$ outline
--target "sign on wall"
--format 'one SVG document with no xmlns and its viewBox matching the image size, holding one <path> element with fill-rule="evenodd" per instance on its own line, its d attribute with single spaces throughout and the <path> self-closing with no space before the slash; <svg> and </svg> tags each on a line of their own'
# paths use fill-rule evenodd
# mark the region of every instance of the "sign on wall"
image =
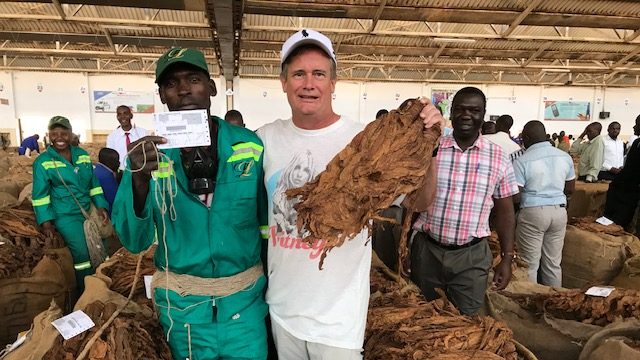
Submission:
<svg viewBox="0 0 640 360">
<path fill-rule="evenodd" d="M 123 105 L 129 106 L 133 113 L 154 113 L 154 94 L 149 92 L 117 91 L 93 91 L 93 101 L 94 111 L 97 113 L 115 113 L 118 106 Z"/>
<path fill-rule="evenodd" d="M 586 101 L 544 101 L 545 107 L 544 116 L 544 120 L 583 121 L 589 121 L 591 118 L 591 113 L 590 102 Z"/>
<path fill-rule="evenodd" d="M 458 90 L 443 90 L 433 89 L 431 93 L 432 102 L 436 107 L 440 109 L 445 119 L 450 119 L 451 104 L 453 97 Z"/>
</svg>

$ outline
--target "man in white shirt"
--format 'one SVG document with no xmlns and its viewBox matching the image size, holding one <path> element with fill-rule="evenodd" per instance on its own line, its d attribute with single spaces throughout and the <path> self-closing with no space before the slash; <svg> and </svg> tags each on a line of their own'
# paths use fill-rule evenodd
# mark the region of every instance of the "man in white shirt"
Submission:
<svg viewBox="0 0 640 360">
<path fill-rule="evenodd" d="M 483 135 L 484 138 L 501 147 L 504 153 L 509 156 L 509 158 L 512 162 L 525 151 L 520 146 L 514 142 L 510 135 L 510 129 L 513 125 L 513 118 L 509 115 L 501 115 L 496 121 L 496 133 L 487 135 Z"/>
<path fill-rule="evenodd" d="M 319 260 L 326 240 L 317 240 L 310 246 L 302 240 L 304 234 L 298 232 L 296 225 L 295 199 L 288 199 L 285 194 L 286 189 L 299 187 L 311 180 L 324 170 L 328 162 L 340 151 L 364 128 L 363 124 L 347 120 L 332 110 L 332 94 L 335 90 L 337 62 L 330 39 L 311 29 L 303 29 L 290 37 L 282 47 L 280 80 L 292 111 L 292 118 L 285 120 L 277 120 L 258 129 L 257 133 L 264 145 L 264 180 L 268 195 L 269 217 L 267 248 L 269 285 L 266 296 L 272 322 L 273 335 L 280 360 L 298 360 L 323 359 L 342 360 L 361 359 L 370 288 L 369 279 L 371 247 L 366 230 L 341 246 L 332 250 L 325 260 L 323 270 L 319 270 Z M 426 127 L 444 121 L 435 106 L 428 104 L 420 114 Z"/>
<path fill-rule="evenodd" d="M 598 175 L 598 180 L 613 180 L 620 172 L 624 164 L 624 144 L 622 140 L 618 138 L 621 128 L 620 123 L 614 121 L 608 125 L 608 136 L 603 136 L 604 146 L 604 154 L 602 168 Z"/>
<path fill-rule="evenodd" d="M 118 152 L 120 160 L 120 170 L 124 169 L 126 164 L 125 159 L 127 152 L 127 148 L 129 144 L 147 135 L 147 131 L 145 129 L 137 127 L 131 123 L 133 116 L 130 108 L 124 104 L 117 107 L 117 119 L 120 125 L 107 137 L 107 147 L 115 150 Z"/>
</svg>

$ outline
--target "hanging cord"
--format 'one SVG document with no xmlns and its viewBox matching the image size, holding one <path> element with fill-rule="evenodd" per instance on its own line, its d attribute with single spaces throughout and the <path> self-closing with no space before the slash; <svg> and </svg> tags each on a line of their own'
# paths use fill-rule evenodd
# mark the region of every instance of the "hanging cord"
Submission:
<svg viewBox="0 0 640 360">
<path fill-rule="evenodd" d="M 169 176 L 167 181 L 161 181 L 161 187 L 154 186 L 154 198 L 157 206 L 160 211 L 162 219 L 163 234 L 162 239 L 165 258 L 165 271 L 167 274 L 169 270 L 168 248 L 166 242 L 166 230 L 165 215 L 168 209 L 172 221 L 175 221 L 177 217 L 173 200 L 177 193 L 177 183 L 175 177 Z M 151 247 L 138 256 L 136 271 L 130 292 L 126 302 L 115 311 L 112 315 L 91 338 L 84 348 L 82 352 L 75 360 L 82 360 L 86 357 L 94 343 L 129 303 L 134 293 L 139 278 L 142 258 L 150 251 Z M 169 175 L 174 174 L 172 162 L 169 157 L 162 153 L 154 146 L 154 152 L 158 161 L 162 160 L 169 166 L 163 171 L 167 171 Z M 170 333 L 174 323 L 170 313 L 171 306 L 168 289 L 165 289 L 165 294 L 168 307 L 167 316 L 170 322 L 170 326 L 167 332 L 167 341 L 169 341 Z M 147 158 L 146 151 L 143 151 L 143 163 L 139 169 L 124 168 L 125 170 L 134 173 L 142 171 L 147 163 Z M 142 141 L 131 149 L 127 154 L 127 158 L 130 153 L 140 146 L 144 147 L 147 141 Z M 167 192 L 169 195 L 169 201 L 170 205 L 167 208 L 166 198 Z M 159 177 L 153 176 L 157 184 L 159 181 Z"/>
</svg>

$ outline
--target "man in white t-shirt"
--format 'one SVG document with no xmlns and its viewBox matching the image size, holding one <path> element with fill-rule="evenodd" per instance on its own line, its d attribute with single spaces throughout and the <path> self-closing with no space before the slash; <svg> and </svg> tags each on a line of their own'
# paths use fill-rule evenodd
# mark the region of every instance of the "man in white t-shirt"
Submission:
<svg viewBox="0 0 640 360">
<path fill-rule="evenodd" d="M 322 271 L 318 267 L 325 240 L 318 240 L 310 246 L 303 242 L 296 226 L 297 215 L 293 207 L 297 200 L 286 199 L 285 190 L 302 186 L 324 170 L 328 162 L 340 151 L 364 128 L 363 124 L 350 121 L 335 113 L 332 108 L 332 94 L 335 89 L 337 64 L 331 41 L 325 36 L 313 30 L 305 29 L 294 34 L 284 43 L 281 54 L 282 70 L 280 80 L 292 111 L 292 119 L 277 120 L 258 129 L 257 133 L 264 144 L 264 168 L 269 208 L 268 270 L 269 282 L 266 298 L 269 305 L 274 339 L 280 360 L 327 359 L 337 360 L 361 359 L 370 289 L 369 280 L 371 247 L 365 230 L 340 247 L 333 249 L 326 258 Z M 429 103 L 420 113 L 426 128 L 443 120 L 437 109 Z"/>
<path fill-rule="evenodd" d="M 483 135 L 484 138 L 501 147 L 505 154 L 507 154 L 512 162 L 518 157 L 524 153 L 524 150 L 517 144 L 513 140 L 510 135 L 510 129 L 513 125 L 513 118 L 509 115 L 501 115 L 496 121 L 496 134 Z"/>
<path fill-rule="evenodd" d="M 147 131 L 144 129 L 133 125 L 131 121 L 133 117 L 131 110 L 128 106 L 124 105 L 117 106 L 117 119 L 120 125 L 111 133 L 107 136 L 107 147 L 115 150 L 118 152 L 120 161 L 120 169 L 123 170 L 126 164 L 125 159 L 127 152 L 127 148 L 129 144 L 147 135 Z"/>
<path fill-rule="evenodd" d="M 622 169 L 624 164 L 624 143 L 619 137 L 621 126 L 619 122 L 615 121 L 609 124 L 608 129 L 608 135 L 603 136 L 604 148 L 603 163 L 598 176 L 598 180 L 613 180 Z"/>
</svg>

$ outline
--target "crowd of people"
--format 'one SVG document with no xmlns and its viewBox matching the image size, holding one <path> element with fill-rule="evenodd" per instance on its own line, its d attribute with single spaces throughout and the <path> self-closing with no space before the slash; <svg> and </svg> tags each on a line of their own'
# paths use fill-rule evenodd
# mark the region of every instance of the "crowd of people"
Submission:
<svg viewBox="0 0 640 360">
<path fill-rule="evenodd" d="M 78 282 L 93 271 L 82 228 L 83 214 L 93 204 L 105 221 L 110 218 L 124 247 L 137 254 L 158 241 L 151 293 L 174 358 L 206 359 L 229 358 L 265 359 L 273 352 L 281 359 L 361 359 L 369 295 L 369 273 L 372 251 L 366 230 L 332 251 L 321 270 L 317 267 L 323 240 L 307 245 L 296 225 L 295 199 L 288 199 L 284 193 L 316 177 L 364 126 L 333 112 L 332 97 L 337 81 L 337 61 L 331 40 L 320 33 L 306 28 L 292 35 L 282 46 L 280 82 L 293 115 L 288 119 L 278 119 L 252 132 L 245 128 L 241 113 L 232 109 L 222 119 L 210 113 L 211 98 L 218 93 L 202 52 L 188 48 L 172 48 L 157 60 L 155 77 L 161 102 L 171 111 L 200 109 L 208 111 L 211 146 L 157 150 L 166 140 L 134 125 L 131 109 L 124 105 L 117 108 L 118 127 L 111 133 L 94 169 L 87 153 L 72 143 L 71 121 L 58 115 L 49 122 L 50 144 L 34 162 L 33 206 L 44 233 L 60 232 L 72 251 Z M 612 178 L 605 215 L 620 225 L 627 225 L 638 202 L 640 147 L 637 139 L 629 145 L 625 162 L 618 123 L 610 123 L 607 136 L 600 135 L 601 123 L 590 123 L 572 145 L 565 132 L 549 137 L 542 122 L 529 121 L 517 139 L 511 138 L 512 116 L 502 115 L 494 122 L 485 122 L 486 96 L 479 88 L 465 87 L 457 92 L 451 102 L 451 134 L 442 136 L 415 206 L 420 212 L 412 226 L 415 235 L 411 244 L 411 278 L 429 301 L 437 297 L 436 289 L 440 287 L 463 314 L 478 314 L 488 285 L 501 290 L 508 285 L 516 249 L 529 265 L 529 279 L 553 286 L 561 286 L 560 262 L 567 219 L 566 208 L 577 178 L 590 182 Z M 426 128 L 445 123 L 440 110 L 423 97 L 420 117 Z M 487 240 L 495 228 L 501 245 L 501 260 L 489 279 L 493 259 Z M 580 159 L 577 173 L 570 153 Z M 640 130 L 640 115 L 633 132 Z"/>
</svg>

